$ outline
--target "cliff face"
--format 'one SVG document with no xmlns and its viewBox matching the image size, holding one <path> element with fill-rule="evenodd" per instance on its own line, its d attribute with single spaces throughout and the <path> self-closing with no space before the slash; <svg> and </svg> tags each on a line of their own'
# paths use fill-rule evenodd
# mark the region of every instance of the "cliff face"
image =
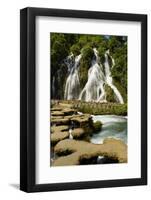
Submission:
<svg viewBox="0 0 151 200">
<path fill-rule="evenodd" d="M 122 36 L 105 36 L 91 35 L 69 34 L 65 34 L 51 33 L 50 37 L 51 41 L 51 53 L 50 51 L 51 59 L 51 99 L 65 99 L 70 100 L 77 99 L 85 101 L 108 102 L 127 103 L 127 38 Z"/>
</svg>

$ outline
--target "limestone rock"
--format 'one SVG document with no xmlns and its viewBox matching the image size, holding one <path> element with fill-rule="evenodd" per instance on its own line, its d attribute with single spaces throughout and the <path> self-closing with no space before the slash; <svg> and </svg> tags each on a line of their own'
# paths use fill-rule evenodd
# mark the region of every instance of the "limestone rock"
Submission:
<svg viewBox="0 0 151 200">
<path fill-rule="evenodd" d="M 64 125 L 62 126 L 52 126 L 51 128 L 51 132 L 54 133 L 66 131 L 68 131 L 69 127 Z"/>
<path fill-rule="evenodd" d="M 54 145 L 60 141 L 65 139 L 69 137 L 69 133 L 66 131 L 62 132 L 57 132 L 53 134 L 51 134 L 51 144 Z"/>
<path fill-rule="evenodd" d="M 57 125 L 69 125 L 70 120 L 66 118 L 51 118 L 51 124 L 54 125 L 54 124 Z"/>
<path fill-rule="evenodd" d="M 52 111 L 51 114 L 51 116 L 64 116 L 64 112 L 60 111 Z"/>
<path fill-rule="evenodd" d="M 54 149 L 55 153 L 60 155 L 63 154 L 64 151 L 72 152 L 72 153 L 66 156 L 60 157 L 55 160 L 53 164 L 54 166 L 73 165 L 79 165 L 81 160 L 84 159 L 90 159 L 94 157 L 100 156 L 104 156 L 109 158 L 117 160 L 120 163 L 126 163 L 127 161 L 127 145 L 122 142 L 122 141 L 114 139 L 106 139 L 103 144 L 94 144 L 87 142 L 83 141 L 64 139 L 66 140 L 61 141 L 56 145 Z"/>
<path fill-rule="evenodd" d="M 83 137 L 86 133 L 84 129 L 82 128 L 75 128 L 74 130 L 73 128 L 72 135 L 74 139 L 77 139 Z"/>
</svg>

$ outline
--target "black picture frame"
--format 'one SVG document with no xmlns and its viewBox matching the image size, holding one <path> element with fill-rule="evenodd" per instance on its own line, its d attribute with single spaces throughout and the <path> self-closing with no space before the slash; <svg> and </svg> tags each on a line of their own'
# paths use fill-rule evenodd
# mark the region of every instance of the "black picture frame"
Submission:
<svg viewBox="0 0 151 200">
<path fill-rule="evenodd" d="M 21 10 L 20 13 L 20 190 L 27 192 L 40 192 L 47 191 L 68 190 L 96 188 L 115 187 L 139 185 L 147 185 L 147 15 L 139 14 L 133 14 L 101 12 L 74 10 L 53 9 L 43 8 L 35 8 L 29 7 Z M 36 151 L 35 148 L 35 130 L 35 110 L 36 112 L 35 103 L 36 102 L 35 87 L 36 87 L 35 82 L 36 77 L 35 74 L 36 69 L 35 60 L 35 20 L 37 16 L 50 16 L 59 17 L 78 18 L 91 19 L 114 20 L 137 22 L 141 22 L 141 91 L 141 156 L 141 178 L 124 179 L 116 180 L 106 180 L 79 182 L 62 183 L 38 184 L 35 183 L 35 173 L 36 169 L 35 156 Z"/>
</svg>

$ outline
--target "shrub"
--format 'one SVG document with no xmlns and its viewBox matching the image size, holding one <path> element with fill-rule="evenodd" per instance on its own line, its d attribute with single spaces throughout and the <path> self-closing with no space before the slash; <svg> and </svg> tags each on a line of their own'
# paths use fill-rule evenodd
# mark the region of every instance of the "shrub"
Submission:
<svg viewBox="0 0 151 200">
<path fill-rule="evenodd" d="M 102 123 L 99 121 L 97 121 L 93 123 L 94 130 L 95 132 L 99 132 L 100 131 L 102 127 Z"/>
</svg>

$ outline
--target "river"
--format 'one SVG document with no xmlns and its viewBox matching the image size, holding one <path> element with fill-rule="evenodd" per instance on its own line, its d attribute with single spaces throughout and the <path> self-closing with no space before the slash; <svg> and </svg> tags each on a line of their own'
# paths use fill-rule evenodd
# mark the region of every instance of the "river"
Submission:
<svg viewBox="0 0 151 200">
<path fill-rule="evenodd" d="M 126 145 L 127 143 L 127 117 L 114 115 L 93 115 L 92 117 L 94 122 L 97 121 L 101 121 L 103 123 L 101 131 L 97 133 L 92 135 L 90 141 L 91 143 L 98 144 L 102 144 L 104 140 L 104 139 L 109 138 L 113 138 L 122 140 Z"/>
</svg>

